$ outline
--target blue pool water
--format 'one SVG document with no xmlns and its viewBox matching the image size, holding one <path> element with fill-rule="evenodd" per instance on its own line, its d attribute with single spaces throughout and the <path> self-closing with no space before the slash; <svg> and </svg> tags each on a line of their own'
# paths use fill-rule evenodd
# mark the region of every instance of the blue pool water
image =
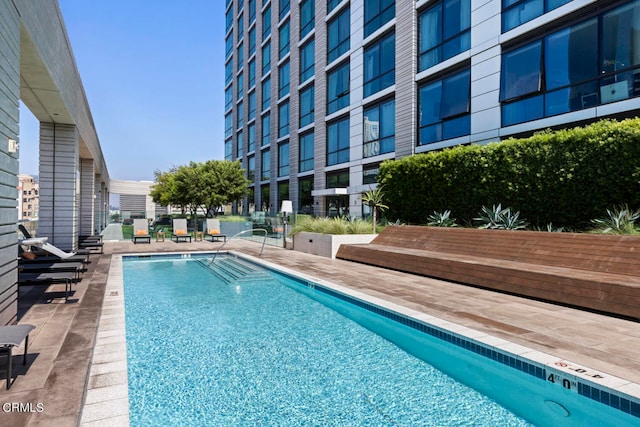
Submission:
<svg viewBox="0 0 640 427">
<path fill-rule="evenodd" d="M 179 425 L 184 426 L 270 425 L 477 426 L 508 426 L 531 425 L 513 411 L 541 425 L 587 425 L 590 418 L 599 425 L 607 424 L 601 417 L 618 417 L 610 408 L 600 408 L 591 415 L 565 417 L 564 407 L 554 403 L 563 399 L 563 390 L 543 381 L 531 387 L 531 380 L 489 359 L 478 364 L 477 357 L 452 345 L 325 294 L 319 294 L 295 279 L 271 271 L 269 281 L 264 277 L 227 283 L 193 258 L 128 259 L 124 263 L 124 270 L 131 426 Z M 510 410 L 453 378 L 469 381 L 477 388 L 492 395 Z M 422 360 L 451 368 L 448 376 Z M 587 411 L 595 404 L 581 401 L 576 407 Z M 528 400 L 539 401 L 539 406 L 529 404 Z M 398 345 L 382 337 L 391 337 Z"/>
</svg>

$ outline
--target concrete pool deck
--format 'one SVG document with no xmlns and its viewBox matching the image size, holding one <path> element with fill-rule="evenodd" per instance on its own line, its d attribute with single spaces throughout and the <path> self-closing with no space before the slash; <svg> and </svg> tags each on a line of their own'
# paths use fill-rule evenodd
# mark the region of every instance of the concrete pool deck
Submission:
<svg viewBox="0 0 640 427">
<path fill-rule="evenodd" d="M 81 283 L 74 286 L 75 294 L 67 305 L 62 297 L 50 300 L 52 287 L 48 290 L 44 287 L 20 288 L 20 323 L 30 323 L 36 326 L 30 337 L 29 354 L 26 368 L 15 358 L 14 381 L 10 390 L 5 390 L 4 382 L 0 382 L 0 406 L 9 403 L 33 404 L 18 411 L 5 411 L 0 408 L 0 426 L 39 426 L 43 425 L 74 426 L 80 424 L 88 426 L 107 425 L 111 426 L 128 425 L 126 370 L 121 358 L 126 356 L 126 342 L 124 338 L 124 308 L 121 289 L 114 287 L 121 278 L 117 254 L 158 252 L 214 251 L 221 243 L 202 242 L 176 243 L 169 241 L 135 245 L 128 241 L 105 241 L 105 255 L 92 255 L 92 262 Z M 265 261 L 298 271 L 310 276 L 460 325 L 627 380 L 640 396 L 640 323 L 413 275 L 266 246 L 261 258 Z M 234 239 L 224 248 L 257 257 L 261 245 Z"/>
</svg>

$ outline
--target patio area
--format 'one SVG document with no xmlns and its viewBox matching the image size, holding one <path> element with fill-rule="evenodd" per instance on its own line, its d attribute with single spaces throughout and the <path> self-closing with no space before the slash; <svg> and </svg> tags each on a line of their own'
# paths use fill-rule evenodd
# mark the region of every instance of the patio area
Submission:
<svg viewBox="0 0 640 427">
<path fill-rule="evenodd" d="M 640 323 L 508 295 L 344 261 L 325 258 L 265 245 L 262 260 L 424 313 L 495 336 L 628 381 L 627 392 L 640 397 Z M 100 352 L 96 348 L 96 338 L 99 325 L 124 323 L 122 312 L 116 305 L 103 307 L 103 299 L 114 295 L 113 289 L 106 292 L 109 274 L 122 274 L 114 269 L 110 272 L 113 254 L 214 251 L 222 244 L 205 241 L 177 243 L 168 240 L 146 244 L 105 240 L 105 255 L 92 255 L 92 262 L 82 281 L 74 287 L 75 292 L 68 303 L 50 292 L 56 287 L 20 287 L 19 323 L 30 323 L 36 326 L 30 337 L 28 362 L 26 368 L 16 361 L 14 365 L 14 383 L 8 392 L 1 383 L 0 403 L 32 403 L 33 411 L 10 412 L 3 411 L 0 416 L 3 425 L 29 426 L 56 425 L 60 427 L 79 425 L 88 389 L 102 400 L 105 411 L 93 411 L 84 425 L 127 425 L 126 408 L 122 395 L 126 390 L 126 377 L 112 372 L 124 369 L 106 357 L 93 359 L 95 371 L 103 374 L 88 377 L 92 356 Z M 226 249 L 257 257 L 261 247 L 259 243 L 234 239 L 226 245 Z M 101 334 L 116 348 L 122 348 L 121 338 Z M 101 344 L 100 354 L 109 349 Z M 98 403 L 93 399 L 87 406 Z"/>
</svg>

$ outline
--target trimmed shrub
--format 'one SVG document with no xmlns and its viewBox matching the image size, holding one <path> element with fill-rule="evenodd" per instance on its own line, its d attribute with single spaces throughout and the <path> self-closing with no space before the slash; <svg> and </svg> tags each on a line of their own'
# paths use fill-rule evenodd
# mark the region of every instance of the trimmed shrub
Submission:
<svg viewBox="0 0 640 427">
<path fill-rule="evenodd" d="M 469 222 L 482 207 L 501 203 L 518 211 L 534 225 L 553 223 L 556 227 L 588 228 L 591 219 L 599 217 L 610 206 L 627 204 L 633 209 L 640 207 L 640 118 L 621 121 L 605 120 L 584 127 L 555 131 L 543 131 L 525 139 L 511 139 L 482 146 L 478 145 L 460 146 L 382 163 L 378 180 L 385 187 L 388 218 L 416 224 L 425 223 L 430 212 L 449 210 L 459 221 Z"/>
</svg>

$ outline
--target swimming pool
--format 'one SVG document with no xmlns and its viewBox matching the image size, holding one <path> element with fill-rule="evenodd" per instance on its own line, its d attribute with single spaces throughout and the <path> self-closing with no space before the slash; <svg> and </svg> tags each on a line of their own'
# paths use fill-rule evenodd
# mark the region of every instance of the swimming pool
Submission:
<svg viewBox="0 0 640 427">
<path fill-rule="evenodd" d="M 131 425 L 144 425 L 402 425 L 529 425 L 522 417 L 541 425 L 607 425 L 636 425 L 640 419 L 610 406 L 613 394 L 609 392 L 608 405 L 578 396 L 578 386 L 584 394 L 584 385 L 535 363 L 490 348 L 458 335 L 365 302 L 322 285 L 277 272 L 254 269 L 247 277 L 219 278 L 206 267 L 206 258 L 194 256 L 156 256 L 148 258 L 128 257 L 124 262 Z M 629 406 L 638 402 L 624 398 L 617 401 Z M 241 273 L 247 266 L 235 263 Z"/>
</svg>

